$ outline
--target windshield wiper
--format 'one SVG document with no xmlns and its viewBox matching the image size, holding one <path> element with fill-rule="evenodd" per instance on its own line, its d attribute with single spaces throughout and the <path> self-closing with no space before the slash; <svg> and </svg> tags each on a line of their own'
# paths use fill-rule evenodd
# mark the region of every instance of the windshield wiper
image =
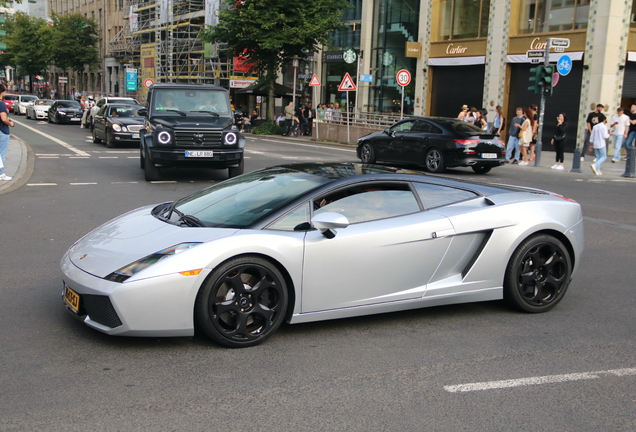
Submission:
<svg viewBox="0 0 636 432">
<path fill-rule="evenodd" d="M 212 111 L 198 110 L 200 111 L 191 111 L 189 112 L 203 113 L 207 113 L 216 117 L 220 117 L 221 116 L 217 113 Z"/>
<path fill-rule="evenodd" d="M 167 109 L 164 111 L 171 112 L 175 112 L 183 116 L 186 116 L 186 113 L 182 111 L 173 109 Z"/>
<path fill-rule="evenodd" d="M 206 225 L 200 220 L 196 217 L 191 215 L 186 215 L 180 211 L 173 207 L 170 213 L 175 212 L 179 217 L 178 221 L 183 223 L 191 227 L 205 227 Z"/>
</svg>

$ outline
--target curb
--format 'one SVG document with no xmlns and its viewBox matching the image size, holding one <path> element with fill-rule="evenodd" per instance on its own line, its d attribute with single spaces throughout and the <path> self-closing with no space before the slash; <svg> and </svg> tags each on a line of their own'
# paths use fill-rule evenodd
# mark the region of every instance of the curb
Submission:
<svg viewBox="0 0 636 432">
<path fill-rule="evenodd" d="M 14 135 L 11 138 L 16 141 L 20 147 L 20 159 L 16 172 L 13 176 L 12 180 L 0 184 L 0 194 L 8 193 L 26 184 L 34 170 L 34 164 L 35 156 L 31 147 L 20 138 Z"/>
</svg>

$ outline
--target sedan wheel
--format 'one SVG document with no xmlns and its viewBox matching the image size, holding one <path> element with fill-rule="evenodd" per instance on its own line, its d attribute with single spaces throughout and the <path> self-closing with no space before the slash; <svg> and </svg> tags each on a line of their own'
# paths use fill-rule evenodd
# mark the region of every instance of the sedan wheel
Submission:
<svg viewBox="0 0 636 432">
<path fill-rule="evenodd" d="M 288 300 L 287 288 L 283 277 L 279 270 L 267 260 L 252 255 L 232 259 L 218 267 L 208 278 L 198 293 L 195 305 L 195 320 L 197 327 L 201 329 L 212 339 L 219 344 L 230 347 L 247 347 L 256 345 L 267 339 L 278 329 L 285 317 Z"/>
<path fill-rule="evenodd" d="M 435 148 L 431 148 L 426 154 L 425 163 L 425 168 L 430 172 L 439 173 L 445 171 L 444 160 L 442 153 L 439 150 Z"/>
<path fill-rule="evenodd" d="M 376 159 L 374 149 L 369 143 L 365 143 L 362 147 L 360 151 L 360 158 L 363 163 L 368 164 L 372 164 L 376 162 Z"/>
<path fill-rule="evenodd" d="M 106 141 L 106 146 L 107 148 L 111 148 L 115 147 L 115 144 L 111 134 L 107 131 L 106 130 L 105 143 Z"/>
<path fill-rule="evenodd" d="M 572 271 L 572 266 L 570 256 L 563 243 L 554 237 L 546 234 L 538 234 L 530 237 L 521 243 L 513 254 L 507 267 L 504 282 L 504 298 L 508 304 L 523 311 L 533 313 L 546 312 L 555 306 L 564 296 L 569 284 Z"/>
<path fill-rule="evenodd" d="M 101 143 L 102 140 L 96 136 L 96 131 L 93 127 L 92 133 L 92 137 L 93 143 Z"/>
</svg>

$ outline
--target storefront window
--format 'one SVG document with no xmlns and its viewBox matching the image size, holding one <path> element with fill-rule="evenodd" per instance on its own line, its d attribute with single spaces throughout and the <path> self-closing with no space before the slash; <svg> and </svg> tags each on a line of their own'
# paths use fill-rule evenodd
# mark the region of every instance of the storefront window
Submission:
<svg viewBox="0 0 636 432">
<path fill-rule="evenodd" d="M 488 33 L 488 23 L 490 4 L 490 0 L 440 0 L 439 35 L 439 40 L 447 40 L 471 38 L 487 37 Z"/>
<path fill-rule="evenodd" d="M 590 0 L 520 0 L 521 4 L 519 26 L 519 34 L 527 34 L 549 32 L 559 32 L 587 28 Z"/>
<path fill-rule="evenodd" d="M 632 28 L 636 28 L 636 0 L 633 0 L 632 8 L 630 18 L 630 27 Z"/>
</svg>

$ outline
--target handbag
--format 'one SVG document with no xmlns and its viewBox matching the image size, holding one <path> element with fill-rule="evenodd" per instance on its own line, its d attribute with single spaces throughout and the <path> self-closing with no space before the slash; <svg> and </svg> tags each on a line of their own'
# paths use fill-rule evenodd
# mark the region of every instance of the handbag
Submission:
<svg viewBox="0 0 636 432">
<path fill-rule="evenodd" d="M 565 139 L 566 137 L 565 133 L 564 135 L 559 137 L 555 136 L 553 136 L 554 141 L 561 141 Z"/>
</svg>

